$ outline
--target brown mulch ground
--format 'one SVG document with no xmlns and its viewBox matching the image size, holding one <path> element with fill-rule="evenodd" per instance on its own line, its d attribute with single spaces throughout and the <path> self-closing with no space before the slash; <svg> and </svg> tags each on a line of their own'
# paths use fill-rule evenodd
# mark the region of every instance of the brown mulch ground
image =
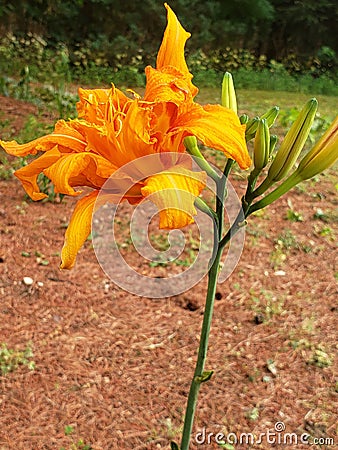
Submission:
<svg viewBox="0 0 338 450">
<path fill-rule="evenodd" d="M 70 197 L 60 204 L 27 201 L 17 179 L 0 180 L 0 339 L 9 349 L 24 350 L 29 345 L 33 350 L 34 371 L 23 365 L 0 377 L 0 450 L 53 450 L 81 448 L 80 441 L 96 450 L 132 449 L 136 450 L 169 449 L 170 440 L 179 438 L 190 380 L 194 366 L 206 291 L 206 279 L 189 291 L 173 298 L 159 299 L 139 298 L 117 288 L 100 268 L 89 241 L 80 252 L 76 266 L 72 271 L 59 271 L 59 253 L 63 244 L 64 226 L 68 221 L 75 202 Z M 312 448 L 334 448 L 327 439 L 332 438 L 337 442 L 337 365 L 335 360 L 337 320 L 337 258 L 335 237 L 337 230 L 337 201 L 336 180 L 332 172 L 317 182 L 308 182 L 268 209 L 263 215 L 252 218 L 247 229 L 245 248 L 239 264 L 229 280 L 219 286 L 211 335 L 207 368 L 215 371 L 211 380 L 202 386 L 195 425 L 195 433 L 205 428 L 207 433 L 254 433 L 274 432 L 275 422 L 284 422 L 287 433 L 306 433 L 327 443 Z M 13 133 L 22 127 L 26 116 L 34 112 L 34 106 L 1 97 L 1 110 L 10 120 Z M 262 437 L 262 443 L 236 445 L 235 449 L 310 448 L 304 444 L 279 444 Z M 293 222 L 285 218 L 291 201 L 293 210 L 301 214 L 304 221 Z M 191 449 L 219 449 L 213 438 L 210 444 L 198 444 L 194 438 Z M 28 287 L 22 280 L 30 276 L 34 283 Z M 66 436 L 65 427 L 72 427 L 72 433 Z"/>
</svg>

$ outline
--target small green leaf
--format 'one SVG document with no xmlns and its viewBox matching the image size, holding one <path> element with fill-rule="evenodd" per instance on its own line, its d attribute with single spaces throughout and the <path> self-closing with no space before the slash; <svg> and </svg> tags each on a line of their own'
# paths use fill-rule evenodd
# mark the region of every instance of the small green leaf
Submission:
<svg viewBox="0 0 338 450">
<path fill-rule="evenodd" d="M 171 450 L 180 450 L 178 446 L 175 442 L 172 441 L 171 444 Z"/>
<path fill-rule="evenodd" d="M 74 427 L 70 426 L 71 425 L 66 425 L 64 428 L 64 432 L 66 436 L 67 436 L 71 435 L 74 431 Z"/>
<path fill-rule="evenodd" d="M 28 361 L 27 366 L 29 370 L 34 370 L 35 368 L 35 362 L 33 361 L 29 362 Z"/>
<path fill-rule="evenodd" d="M 287 220 L 295 222 L 302 222 L 304 220 L 302 215 L 299 213 L 290 209 L 287 212 L 287 217 L 286 215 Z"/>
<path fill-rule="evenodd" d="M 37 263 L 40 265 L 45 266 L 49 265 L 49 261 L 45 259 L 46 260 L 42 260 Z"/>
<path fill-rule="evenodd" d="M 254 421 L 258 419 L 259 417 L 259 410 L 256 406 L 249 411 L 247 412 L 246 417 L 250 420 Z"/>
<path fill-rule="evenodd" d="M 229 450 L 235 450 L 235 447 L 228 443 L 223 444 L 221 443 L 220 442 L 219 446 L 224 449 Z"/>
<path fill-rule="evenodd" d="M 196 377 L 196 381 L 200 383 L 206 382 L 210 380 L 213 374 L 213 371 L 204 371 L 200 377 Z"/>
</svg>

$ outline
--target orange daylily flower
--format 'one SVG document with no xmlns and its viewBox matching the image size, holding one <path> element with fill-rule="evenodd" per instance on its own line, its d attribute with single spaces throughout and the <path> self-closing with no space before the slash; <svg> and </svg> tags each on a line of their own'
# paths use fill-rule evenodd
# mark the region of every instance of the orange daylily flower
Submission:
<svg viewBox="0 0 338 450">
<path fill-rule="evenodd" d="M 193 222 L 195 211 L 194 202 L 206 185 L 206 174 L 202 172 L 193 172 L 182 155 L 185 149 L 183 143 L 185 137 L 194 135 L 204 144 L 224 152 L 226 156 L 236 160 L 244 170 L 250 166 L 251 161 L 247 151 L 244 135 L 245 128 L 233 112 L 218 105 L 202 106 L 192 101 L 199 90 L 192 84 L 192 77 L 185 62 L 184 53 L 185 44 L 190 35 L 183 28 L 169 6 L 165 4 L 168 14 L 168 22 L 158 55 L 156 68 L 146 67 L 147 81 L 145 95 L 142 100 L 136 93 L 129 97 L 116 88 L 87 90 L 79 89 L 78 118 L 66 121 L 58 120 L 52 133 L 25 144 L 0 141 L 0 145 L 10 154 L 18 156 L 33 155 L 44 152 L 29 164 L 15 172 L 29 196 L 34 200 L 39 200 L 47 196 L 38 189 L 37 176 L 42 172 L 54 183 L 55 192 L 74 196 L 81 195 L 81 190 L 73 189 L 85 185 L 94 190 L 78 201 L 66 232 L 63 250 L 61 268 L 73 268 L 77 253 L 90 233 L 92 214 L 99 205 L 97 199 L 102 188 L 108 192 L 99 198 L 113 202 L 122 197 L 134 205 L 148 197 L 160 208 L 160 227 L 170 229 L 183 227 Z M 149 165 L 138 159 L 150 155 L 157 155 L 156 163 Z M 124 172 L 122 167 L 133 162 L 132 169 Z"/>
</svg>

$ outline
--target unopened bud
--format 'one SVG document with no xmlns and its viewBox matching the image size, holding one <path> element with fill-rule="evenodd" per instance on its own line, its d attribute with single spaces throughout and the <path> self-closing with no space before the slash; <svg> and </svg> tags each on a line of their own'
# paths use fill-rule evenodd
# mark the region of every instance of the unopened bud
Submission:
<svg viewBox="0 0 338 450">
<path fill-rule="evenodd" d="M 224 75 L 222 83 L 222 87 L 221 102 L 222 106 L 226 107 L 232 110 L 237 114 L 237 102 L 235 90 L 232 75 L 228 72 L 227 71 Z"/>
<path fill-rule="evenodd" d="M 313 98 L 314 99 L 309 100 L 300 113 L 285 137 L 277 153 L 275 158 L 270 167 L 268 174 L 268 178 L 272 183 L 280 180 L 286 176 L 295 163 L 302 149 L 309 134 L 316 112 L 318 104 L 317 100 Z"/>
<path fill-rule="evenodd" d="M 270 137 L 269 128 L 267 124 L 267 119 L 260 119 L 259 121 L 257 130 L 254 142 L 254 165 L 256 170 L 261 170 L 265 167 L 268 162 L 270 151 L 269 152 L 270 142 Z"/>
<path fill-rule="evenodd" d="M 239 118 L 241 124 L 247 124 L 249 120 L 249 116 L 246 114 L 242 114 Z"/>
<path fill-rule="evenodd" d="M 300 177 L 304 180 L 311 178 L 327 169 L 335 163 L 338 158 L 338 115 L 321 138 L 300 162 L 297 171 Z"/>
<path fill-rule="evenodd" d="M 269 128 L 273 125 L 278 115 L 279 111 L 279 107 L 275 106 L 259 117 L 255 117 L 245 122 L 247 126 L 246 129 L 246 134 L 245 132 L 246 140 L 247 142 L 251 140 L 255 135 L 257 130 L 258 124 L 260 119 L 265 119 Z"/>
<path fill-rule="evenodd" d="M 290 177 L 286 178 L 277 188 L 262 199 L 250 207 L 250 213 L 258 210 L 272 203 L 295 186 L 302 181 L 313 177 L 330 167 L 338 160 L 338 117 L 337 115 L 334 121 L 322 137 L 300 162 L 300 163 L 296 171 L 292 173 Z M 264 192 L 263 188 L 261 191 Z"/>
<path fill-rule="evenodd" d="M 275 106 L 272 108 L 260 117 L 261 119 L 265 119 L 269 128 L 273 125 L 279 113 L 279 107 L 277 106 Z"/>
<path fill-rule="evenodd" d="M 269 149 L 270 156 L 272 154 L 278 141 L 278 136 L 276 135 L 271 135 L 270 138 L 270 151 Z"/>
<path fill-rule="evenodd" d="M 259 121 L 259 117 L 254 117 L 254 118 L 249 120 L 246 125 L 245 136 L 247 142 L 249 141 L 255 136 L 257 129 Z"/>
</svg>

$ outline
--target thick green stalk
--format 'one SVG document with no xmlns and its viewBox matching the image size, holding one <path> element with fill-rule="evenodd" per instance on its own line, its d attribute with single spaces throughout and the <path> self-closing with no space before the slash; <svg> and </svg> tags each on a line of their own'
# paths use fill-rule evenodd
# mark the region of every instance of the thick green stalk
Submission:
<svg viewBox="0 0 338 450">
<path fill-rule="evenodd" d="M 218 243 L 216 255 L 208 274 L 208 284 L 205 308 L 201 332 L 199 348 L 197 360 L 194 375 L 190 387 L 188 398 L 181 444 L 180 450 L 189 450 L 189 446 L 195 413 L 200 386 L 203 381 L 207 381 L 210 377 L 211 373 L 205 373 L 204 370 L 207 354 L 208 345 L 216 291 L 220 260 L 225 246 L 241 227 L 240 223 L 243 218 L 243 212 L 240 212 L 236 220 L 233 225 L 222 239 Z"/>
<path fill-rule="evenodd" d="M 262 170 L 254 169 L 253 170 L 250 174 L 248 180 L 248 187 L 245 196 L 245 201 L 246 203 L 250 203 L 251 202 L 253 198 L 253 194 L 257 179 L 261 171 Z"/>
<path fill-rule="evenodd" d="M 207 354 L 210 330 L 212 320 L 215 297 L 220 261 L 224 246 L 219 245 L 222 238 L 223 229 L 224 207 L 224 200 L 226 193 L 226 182 L 234 161 L 229 158 L 224 169 L 223 176 L 217 180 L 216 216 L 214 234 L 215 232 L 214 249 L 213 253 L 214 259 L 208 273 L 208 286 L 199 346 L 198 355 L 193 378 L 190 386 L 181 443 L 181 450 L 188 450 L 189 446 L 195 413 L 199 391 L 201 383 L 208 380 L 211 376 L 211 372 L 205 374 L 204 370 Z"/>
<path fill-rule="evenodd" d="M 222 254 L 222 249 L 217 252 L 217 253 L 208 275 L 208 287 L 204 314 L 200 339 L 200 342 L 197 361 L 193 378 L 191 384 L 188 398 L 181 444 L 181 450 L 188 450 L 190 441 L 197 401 L 200 386 L 203 381 L 203 377 L 208 345 L 211 324 L 218 276 L 220 259 Z"/>
<path fill-rule="evenodd" d="M 228 177 L 234 163 L 234 160 L 229 158 L 226 164 L 223 172 L 223 176 L 221 177 L 216 185 L 217 186 L 216 205 L 216 215 L 218 219 L 218 239 L 221 240 L 223 232 L 224 214 L 224 203 L 227 191 L 226 188 Z M 216 251 L 216 247 L 214 250 Z"/>
</svg>

